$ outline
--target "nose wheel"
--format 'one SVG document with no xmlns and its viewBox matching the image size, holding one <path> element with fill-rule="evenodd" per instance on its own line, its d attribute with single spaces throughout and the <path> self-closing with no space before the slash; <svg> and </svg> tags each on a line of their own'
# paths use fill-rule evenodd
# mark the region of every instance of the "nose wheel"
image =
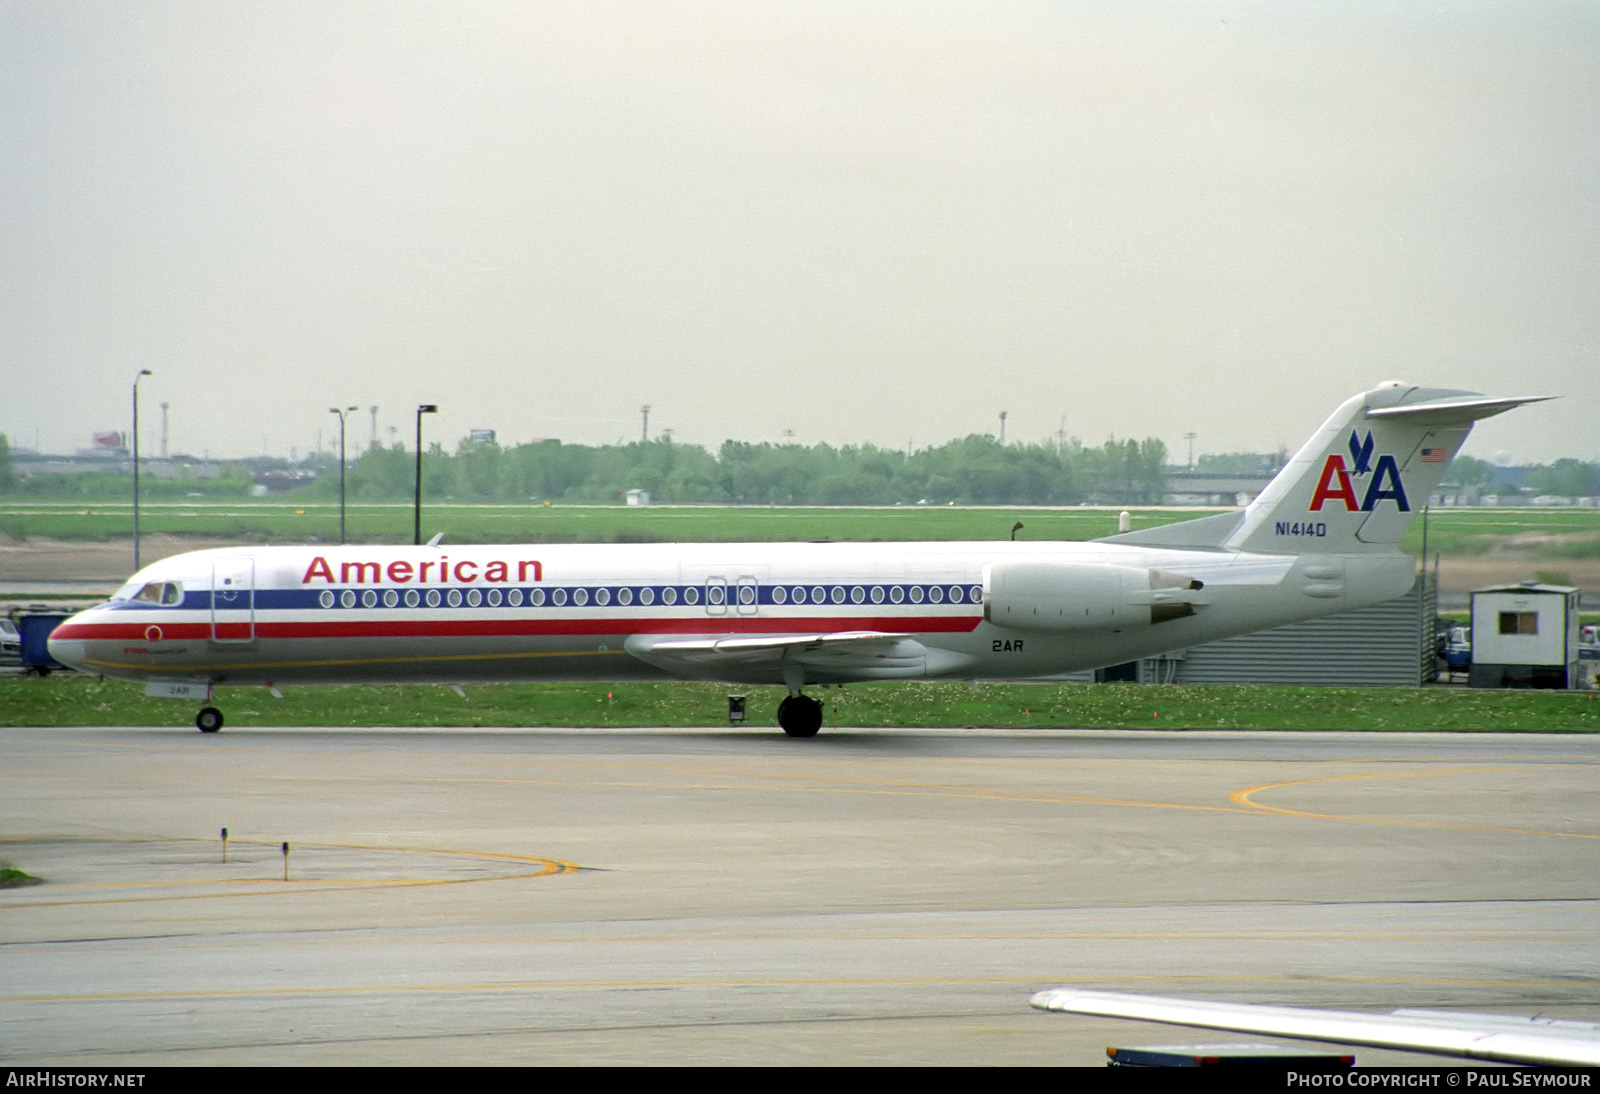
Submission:
<svg viewBox="0 0 1600 1094">
<path fill-rule="evenodd" d="M 196 726 L 202 733 L 214 733 L 222 728 L 224 721 L 222 712 L 216 708 L 208 706 L 200 710 L 196 718 Z"/>
<path fill-rule="evenodd" d="M 780 703 L 777 714 L 779 725 L 788 736 L 795 738 L 807 738 L 815 736 L 821 728 L 823 716 L 823 707 L 820 701 L 801 694 L 787 696 Z"/>
</svg>

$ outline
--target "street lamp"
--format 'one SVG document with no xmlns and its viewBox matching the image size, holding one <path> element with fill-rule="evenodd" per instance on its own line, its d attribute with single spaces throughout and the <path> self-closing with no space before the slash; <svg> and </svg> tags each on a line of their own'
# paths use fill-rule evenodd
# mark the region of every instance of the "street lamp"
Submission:
<svg viewBox="0 0 1600 1094">
<path fill-rule="evenodd" d="M 437 404 L 422 404 L 417 407 L 416 430 L 416 462 L 414 508 L 414 545 L 421 545 L 420 530 L 421 483 L 422 479 L 422 414 L 437 413 Z"/>
<path fill-rule="evenodd" d="M 329 408 L 329 412 L 338 415 L 341 424 L 340 429 L 340 542 L 342 546 L 346 540 L 346 413 L 357 411 L 357 407 L 352 406 L 344 409 L 336 407 Z"/>
<path fill-rule="evenodd" d="M 132 391 L 132 410 L 133 414 L 132 435 L 133 477 L 133 532 L 134 566 L 135 573 L 140 569 L 139 473 L 139 433 L 138 386 L 141 378 L 154 374 L 148 369 L 142 369 L 136 376 Z"/>
</svg>

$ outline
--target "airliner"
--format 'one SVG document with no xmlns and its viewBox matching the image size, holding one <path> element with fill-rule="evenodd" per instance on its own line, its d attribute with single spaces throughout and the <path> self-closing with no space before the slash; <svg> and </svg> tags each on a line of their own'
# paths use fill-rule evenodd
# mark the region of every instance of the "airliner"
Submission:
<svg viewBox="0 0 1600 1094">
<path fill-rule="evenodd" d="M 1100 667 L 1392 599 L 1410 589 L 1416 564 L 1397 545 L 1476 420 L 1546 397 L 1494 397 L 1390 381 L 1344 402 L 1246 509 L 1085 542 L 997 542 L 573 545 L 279 546 L 215 549 L 175 555 L 139 570 L 110 600 L 65 620 L 48 639 L 52 657 L 86 672 L 143 682 L 148 694 L 203 701 L 195 723 L 205 733 L 222 728 L 214 688 L 332 683 L 697 680 L 785 687 L 776 718 L 787 735 L 811 738 L 822 726 L 822 704 L 804 688 L 891 679 L 1022 679 Z"/>
</svg>

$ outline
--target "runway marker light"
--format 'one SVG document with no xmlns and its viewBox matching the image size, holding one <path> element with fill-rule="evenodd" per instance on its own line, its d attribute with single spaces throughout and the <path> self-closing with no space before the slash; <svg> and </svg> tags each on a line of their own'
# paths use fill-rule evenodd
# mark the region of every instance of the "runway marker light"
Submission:
<svg viewBox="0 0 1600 1094">
<path fill-rule="evenodd" d="M 288 841 L 282 842 L 282 851 L 284 862 L 284 880 L 286 883 L 289 879 L 288 873 L 289 853 L 290 847 Z"/>
<path fill-rule="evenodd" d="M 221 830 L 222 854 L 222 863 L 226 864 L 228 829 L 224 826 Z"/>
</svg>

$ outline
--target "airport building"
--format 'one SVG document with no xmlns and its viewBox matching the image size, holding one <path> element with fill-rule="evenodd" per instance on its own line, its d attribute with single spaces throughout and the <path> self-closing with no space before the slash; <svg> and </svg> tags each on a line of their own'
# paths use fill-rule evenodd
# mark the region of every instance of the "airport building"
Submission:
<svg viewBox="0 0 1600 1094">
<path fill-rule="evenodd" d="M 1562 689 L 1577 686 L 1579 680 L 1580 638 L 1579 591 L 1572 587 L 1548 585 L 1532 581 L 1473 591 L 1471 602 L 1473 664 L 1469 681 L 1473 687 L 1526 687 Z"/>
<path fill-rule="evenodd" d="M 1382 604 L 1209 643 L 1074 677 L 1080 679 L 1181 684 L 1269 684 L 1322 686 L 1417 686 L 1435 679 L 1436 582 L 1433 574 L 1419 575 L 1409 594 Z"/>
</svg>

